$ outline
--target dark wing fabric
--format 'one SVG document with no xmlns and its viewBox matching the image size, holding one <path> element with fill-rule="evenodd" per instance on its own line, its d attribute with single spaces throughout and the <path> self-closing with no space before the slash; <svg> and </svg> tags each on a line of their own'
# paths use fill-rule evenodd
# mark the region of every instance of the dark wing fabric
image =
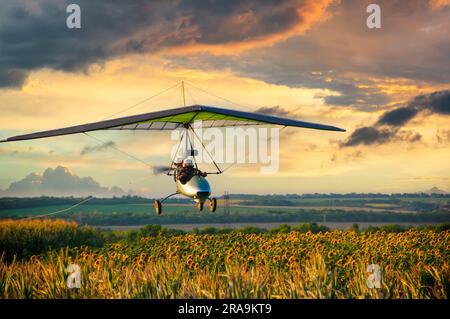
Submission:
<svg viewBox="0 0 450 319">
<path fill-rule="evenodd" d="M 197 105 L 184 107 L 130 116 L 74 126 L 22 135 L 11 137 L 0 141 L 1 142 L 7 142 L 33 139 L 65 135 L 88 132 L 100 130 L 172 130 L 184 127 L 198 121 L 202 121 L 203 128 L 216 127 L 223 127 L 267 124 L 306 128 L 333 131 L 345 131 L 345 130 L 332 126 L 278 117 L 263 114 L 226 109 L 214 107 Z"/>
</svg>

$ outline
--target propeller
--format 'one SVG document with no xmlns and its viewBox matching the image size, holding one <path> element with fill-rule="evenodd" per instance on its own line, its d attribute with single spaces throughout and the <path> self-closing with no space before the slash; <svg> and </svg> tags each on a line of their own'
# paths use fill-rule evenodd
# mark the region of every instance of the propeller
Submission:
<svg viewBox="0 0 450 319">
<path fill-rule="evenodd" d="M 170 166 L 158 165 L 160 166 L 155 166 L 151 167 L 153 168 L 153 174 L 160 174 L 169 172 L 171 169 L 171 167 Z"/>
</svg>

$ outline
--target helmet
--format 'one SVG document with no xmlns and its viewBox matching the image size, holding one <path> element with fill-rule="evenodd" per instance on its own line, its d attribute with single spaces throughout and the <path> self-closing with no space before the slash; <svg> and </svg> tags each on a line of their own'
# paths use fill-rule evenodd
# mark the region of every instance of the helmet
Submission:
<svg viewBox="0 0 450 319">
<path fill-rule="evenodd" d="M 193 166 L 193 163 L 191 159 L 185 159 L 183 162 L 183 167 L 186 167 Z"/>
<path fill-rule="evenodd" d="M 176 159 L 174 163 L 177 165 L 181 165 L 183 163 L 183 159 L 180 157 L 176 158 Z"/>
</svg>

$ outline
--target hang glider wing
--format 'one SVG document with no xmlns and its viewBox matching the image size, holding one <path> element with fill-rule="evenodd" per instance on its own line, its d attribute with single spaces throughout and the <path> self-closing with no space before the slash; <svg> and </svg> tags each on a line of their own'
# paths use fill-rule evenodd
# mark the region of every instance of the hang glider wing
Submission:
<svg viewBox="0 0 450 319">
<path fill-rule="evenodd" d="M 63 128 L 39 132 L 11 137 L 0 141 L 1 142 L 6 142 L 26 140 L 57 136 L 88 132 L 100 130 L 172 130 L 185 127 L 197 121 L 202 121 L 202 128 L 217 127 L 244 126 L 245 125 L 276 125 L 333 131 L 344 131 L 346 130 L 332 126 L 278 117 L 259 113 L 245 112 L 214 107 L 197 105 L 184 107 L 130 116 L 102 121 Z"/>
</svg>

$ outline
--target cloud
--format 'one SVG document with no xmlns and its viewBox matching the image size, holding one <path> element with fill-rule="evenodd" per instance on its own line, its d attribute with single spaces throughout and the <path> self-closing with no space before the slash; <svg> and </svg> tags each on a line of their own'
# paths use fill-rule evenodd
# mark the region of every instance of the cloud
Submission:
<svg viewBox="0 0 450 319">
<path fill-rule="evenodd" d="M 444 90 L 426 94 L 418 95 L 411 100 L 406 107 L 400 107 L 384 113 L 378 120 L 377 124 L 381 125 L 402 126 L 411 120 L 421 111 L 428 111 L 429 113 L 433 113 L 446 115 L 450 114 L 450 90 Z"/>
<path fill-rule="evenodd" d="M 396 141 L 400 141 L 412 143 L 420 141 L 422 139 L 422 135 L 416 132 L 409 130 L 399 130 L 396 134 L 395 139 Z"/>
<path fill-rule="evenodd" d="M 382 144 L 391 141 L 402 141 L 415 142 L 421 140 L 421 135 L 415 132 L 399 129 L 420 113 L 427 114 L 433 114 L 450 115 L 450 90 L 443 90 L 427 94 L 422 94 L 415 97 L 405 107 L 399 107 L 393 110 L 384 113 L 373 126 L 367 126 L 356 129 L 341 146 L 346 147 L 360 145 Z M 437 135 L 438 141 L 443 141 L 443 136 Z"/>
<path fill-rule="evenodd" d="M 415 117 L 418 112 L 418 110 L 414 108 L 408 107 L 401 107 L 392 111 L 386 112 L 379 118 L 378 123 L 379 124 L 384 124 L 394 126 L 401 126 L 405 124 L 414 117 Z"/>
<path fill-rule="evenodd" d="M 409 81 L 421 87 L 425 83 L 431 86 L 450 83 L 450 64 L 448 60 L 450 53 L 450 39 L 447 32 L 450 28 L 450 10 L 439 5 L 435 11 L 427 1 L 417 0 L 404 1 L 398 0 L 380 0 L 376 2 L 382 9 L 382 28 L 378 30 L 366 28 L 367 6 L 372 1 L 347 0 L 334 3 L 328 8 L 329 16 L 324 22 L 314 24 L 307 32 L 261 50 L 252 50 L 232 57 L 208 54 L 192 56 L 171 57 L 173 64 L 188 67 L 229 70 L 239 75 L 258 79 L 268 83 L 299 87 L 325 89 L 332 91 L 321 96 L 326 104 L 336 106 L 348 106 L 364 110 L 375 110 L 393 101 L 394 95 L 392 81 Z"/>
<path fill-rule="evenodd" d="M 429 0 L 431 6 L 433 10 L 437 10 L 443 8 L 447 6 L 450 6 L 450 0 Z"/>
<path fill-rule="evenodd" d="M 116 145 L 117 144 L 113 141 L 107 141 L 100 145 L 92 146 L 85 146 L 80 153 L 80 155 L 85 155 L 87 154 L 105 150 L 106 149 L 110 147 L 115 147 Z"/>
<path fill-rule="evenodd" d="M 347 140 L 343 143 L 341 143 L 341 147 L 349 147 L 361 145 L 383 144 L 389 142 L 407 142 L 412 143 L 420 141 L 422 137 L 419 133 L 409 130 L 400 130 L 396 128 L 382 128 L 374 126 L 370 126 L 366 127 L 362 127 L 355 130 Z"/>
<path fill-rule="evenodd" d="M 115 186 L 111 188 L 101 186 L 100 184 L 91 177 L 80 177 L 70 172 L 66 167 L 59 166 L 54 169 L 48 167 L 42 175 L 35 173 L 31 173 L 23 179 L 19 181 L 11 183 L 9 187 L 4 191 L 3 196 L 17 196 L 21 197 L 26 196 L 40 196 L 44 195 L 51 196 L 88 196 L 90 195 L 100 197 L 120 196 L 125 195 L 124 191 L 118 187 Z"/>
<path fill-rule="evenodd" d="M 351 135 L 345 142 L 342 146 L 354 146 L 362 144 L 367 145 L 378 143 L 383 143 L 392 139 L 395 135 L 396 131 L 388 129 L 381 129 L 374 127 L 362 127 L 355 130 Z"/>
<path fill-rule="evenodd" d="M 76 2 L 81 8 L 81 29 L 67 29 L 66 24 L 66 8 L 72 1 L 40 0 L 36 1 L 16 0 L 3 0 L 0 15 L 0 47 L 2 51 L 0 59 L 0 87 L 21 87 L 30 71 L 45 68 L 67 71 L 87 71 L 90 64 L 103 62 L 111 58 L 133 53 L 152 53 L 169 51 L 173 54 L 187 52 L 207 51 L 216 54 L 233 54 L 256 47 L 267 46 L 303 32 L 322 19 L 324 13 L 331 0 L 291 0 L 269 1 L 255 0 L 243 2 L 235 0 L 217 1 L 182 0 L 176 1 L 153 1 L 141 0 L 127 1 L 111 0 L 106 4 L 100 1 L 80 0 Z"/>
<path fill-rule="evenodd" d="M 270 115 L 282 117 L 288 117 L 292 116 L 292 113 L 289 111 L 280 106 L 275 106 L 271 107 L 263 107 L 259 108 L 254 112 L 259 113 Z"/>
<path fill-rule="evenodd" d="M 342 156 L 338 156 L 337 154 L 332 154 L 331 159 L 330 157 L 330 162 L 337 164 L 339 162 L 353 162 L 358 160 L 359 159 L 364 157 L 362 151 L 360 150 L 354 150 L 352 151 L 347 153 Z M 343 160 L 339 160 L 340 157 Z"/>
<path fill-rule="evenodd" d="M 0 89 L 1 87 L 8 88 L 13 88 L 22 85 L 25 81 L 27 77 L 27 73 L 21 70 L 7 69 L 1 70 L 0 68 Z"/>
<path fill-rule="evenodd" d="M 436 132 L 436 137 L 438 144 L 445 144 L 450 143 L 450 130 L 438 129 Z"/>
<path fill-rule="evenodd" d="M 430 112 L 439 114 L 450 115 L 450 90 L 444 90 L 440 91 L 434 92 L 430 94 L 424 94 L 417 96 L 409 103 L 409 107 L 418 109 L 419 110 L 428 109 Z"/>
</svg>

